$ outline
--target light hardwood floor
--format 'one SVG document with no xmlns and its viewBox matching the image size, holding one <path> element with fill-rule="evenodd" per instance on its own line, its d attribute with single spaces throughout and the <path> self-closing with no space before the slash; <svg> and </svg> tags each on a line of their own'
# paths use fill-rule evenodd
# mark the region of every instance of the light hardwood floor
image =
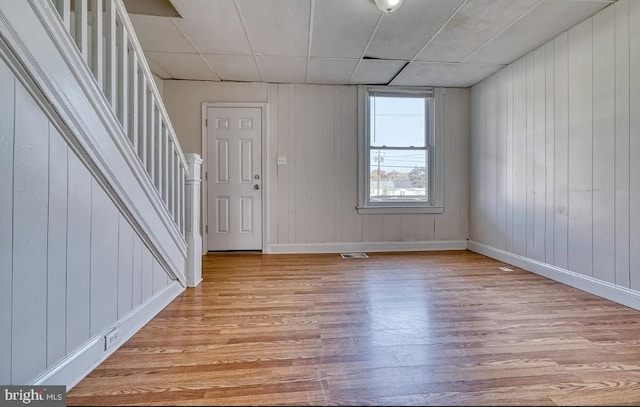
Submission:
<svg viewBox="0 0 640 407">
<path fill-rule="evenodd" d="M 640 316 L 639 312 L 516 268 L 510 273 L 497 269 L 504 264 L 468 251 L 443 252 L 371 254 L 369 259 L 343 260 L 337 255 L 301 255 L 211 254 L 204 257 L 204 282 L 197 288 L 187 290 L 68 394 L 68 405 L 259 405 L 399 404 L 530 405 L 640 404 Z"/>
</svg>

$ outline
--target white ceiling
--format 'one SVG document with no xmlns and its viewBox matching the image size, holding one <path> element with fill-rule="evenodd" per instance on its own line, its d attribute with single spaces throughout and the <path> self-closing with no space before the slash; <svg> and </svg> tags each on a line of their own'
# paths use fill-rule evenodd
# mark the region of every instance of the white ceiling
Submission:
<svg viewBox="0 0 640 407">
<path fill-rule="evenodd" d="M 131 14 L 131 19 L 153 72 L 164 79 L 176 79 L 329 84 L 384 84 L 410 86 L 439 86 L 468 87 L 484 79 L 501 68 L 605 7 L 615 0 L 406 0 L 400 9 L 390 14 L 380 12 L 372 0 L 170 0 L 183 19 Z"/>
</svg>

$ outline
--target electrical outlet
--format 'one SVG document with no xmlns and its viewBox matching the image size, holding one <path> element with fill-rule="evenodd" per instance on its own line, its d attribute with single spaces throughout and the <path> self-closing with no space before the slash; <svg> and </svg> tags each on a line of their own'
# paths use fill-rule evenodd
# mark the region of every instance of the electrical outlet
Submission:
<svg viewBox="0 0 640 407">
<path fill-rule="evenodd" d="M 287 157 L 285 156 L 278 156 L 277 159 L 277 165 L 286 165 L 287 163 Z"/>
<path fill-rule="evenodd" d="M 107 334 L 106 336 L 105 334 L 105 350 L 109 349 L 110 348 L 116 343 L 119 341 L 119 334 L 117 329 L 115 329 Z"/>
</svg>

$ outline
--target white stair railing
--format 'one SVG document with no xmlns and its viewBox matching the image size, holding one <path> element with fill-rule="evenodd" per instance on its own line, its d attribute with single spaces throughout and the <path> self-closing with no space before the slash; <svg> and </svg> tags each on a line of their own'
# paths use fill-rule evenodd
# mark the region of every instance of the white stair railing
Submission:
<svg viewBox="0 0 640 407">
<path fill-rule="evenodd" d="M 181 235 L 186 238 L 186 224 L 185 185 L 190 176 L 189 168 L 176 136 L 125 8 L 121 0 L 51 0 L 65 28 L 75 43 L 82 58 L 89 68 L 117 118 L 123 130 Z"/>
</svg>

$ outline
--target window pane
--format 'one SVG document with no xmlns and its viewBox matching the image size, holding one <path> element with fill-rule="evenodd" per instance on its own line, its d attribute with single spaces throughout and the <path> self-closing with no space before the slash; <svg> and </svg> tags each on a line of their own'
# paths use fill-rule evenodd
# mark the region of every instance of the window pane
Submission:
<svg viewBox="0 0 640 407">
<path fill-rule="evenodd" d="M 396 150 L 370 149 L 370 202 L 374 203 L 395 202 L 428 202 L 427 165 L 427 155 L 426 150 Z"/>
<path fill-rule="evenodd" d="M 425 97 L 370 96 L 370 146 L 404 147 L 425 147 Z"/>
</svg>

